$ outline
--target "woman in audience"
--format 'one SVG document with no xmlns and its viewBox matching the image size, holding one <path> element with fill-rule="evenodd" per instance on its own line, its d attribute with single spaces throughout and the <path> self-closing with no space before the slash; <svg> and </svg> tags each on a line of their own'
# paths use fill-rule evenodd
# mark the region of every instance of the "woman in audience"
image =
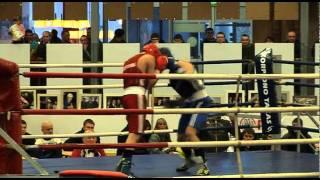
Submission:
<svg viewBox="0 0 320 180">
<path fill-rule="evenodd" d="M 171 138 L 169 133 L 158 133 L 156 134 L 152 134 L 149 139 L 149 142 L 171 142 Z M 164 130 L 168 129 L 168 126 L 166 120 L 163 118 L 159 118 L 156 122 L 156 124 L 154 130 Z M 165 153 L 169 153 L 175 151 L 175 148 L 151 148 L 153 149 L 149 149 L 150 153 L 155 154 Z"/>
</svg>

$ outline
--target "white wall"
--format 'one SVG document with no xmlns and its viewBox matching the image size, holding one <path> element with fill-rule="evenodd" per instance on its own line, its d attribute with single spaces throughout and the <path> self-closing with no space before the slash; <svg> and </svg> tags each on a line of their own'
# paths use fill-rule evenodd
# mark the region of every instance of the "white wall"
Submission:
<svg viewBox="0 0 320 180">
<path fill-rule="evenodd" d="M 28 44 L 0 44 L 0 58 L 6 59 L 6 60 L 14 62 L 18 64 L 30 64 L 30 45 Z M 25 78 L 22 76 L 20 76 L 20 86 L 29 86 L 30 84 L 30 78 Z M 19 70 L 21 71 L 19 72 L 28 72 L 31 70 L 28 68 L 24 68 Z"/>
</svg>

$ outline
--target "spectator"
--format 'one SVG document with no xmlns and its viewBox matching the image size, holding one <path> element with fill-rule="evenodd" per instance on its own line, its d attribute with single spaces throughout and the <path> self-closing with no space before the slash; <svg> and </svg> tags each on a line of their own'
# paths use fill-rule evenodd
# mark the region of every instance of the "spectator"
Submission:
<svg viewBox="0 0 320 180">
<path fill-rule="evenodd" d="M 242 74 L 253 74 L 255 73 L 254 68 L 255 68 L 254 63 L 255 52 L 254 45 L 250 42 L 250 38 L 249 35 L 245 34 L 242 34 L 241 38 L 242 48 L 242 59 L 245 60 L 252 60 L 253 62 L 249 62 L 245 61 L 242 63 Z M 254 90 L 254 80 L 252 80 L 247 83 L 243 84 L 242 88 L 244 89 L 242 90 Z M 246 101 L 248 101 L 248 99 L 246 96 Z M 245 93 L 246 95 L 249 93 Z"/>
<path fill-rule="evenodd" d="M 21 120 L 22 135 L 31 135 L 31 134 L 27 132 L 27 124 L 25 120 Z M 35 143 L 35 139 L 22 139 L 22 144 L 25 145 L 34 145 Z"/>
<path fill-rule="evenodd" d="M 71 43 L 70 38 L 70 34 L 69 30 L 64 30 L 61 32 L 61 36 L 62 40 L 61 38 L 61 43 Z"/>
<path fill-rule="evenodd" d="M 34 54 L 39 44 L 40 40 L 37 33 L 33 33 L 32 36 L 32 40 L 30 48 L 31 48 L 31 55 Z"/>
<path fill-rule="evenodd" d="M 185 43 L 185 42 L 181 34 L 176 34 L 173 39 L 173 43 Z"/>
<path fill-rule="evenodd" d="M 150 154 L 148 150 L 147 149 L 143 149 L 137 148 L 135 149 L 133 154 L 137 155 L 138 154 Z M 149 142 L 150 136 L 150 134 L 143 134 L 140 139 L 139 142 Z M 124 136 L 118 136 L 117 140 L 119 144 L 120 143 L 125 143 L 128 136 L 126 135 Z M 151 125 L 149 121 L 147 120 L 145 120 L 144 125 L 144 130 L 151 130 Z M 123 150 L 125 150 L 120 148 L 117 151 L 117 156 L 123 154 Z M 124 132 L 128 131 L 128 125 L 123 129 L 122 128 L 121 132 Z"/>
<path fill-rule="evenodd" d="M 116 29 L 115 32 L 115 34 L 113 38 L 109 43 L 126 43 L 126 41 L 124 37 L 125 33 L 123 29 Z"/>
<path fill-rule="evenodd" d="M 225 37 L 225 34 L 222 32 L 218 32 L 216 36 L 216 42 L 219 43 L 228 43 L 228 42 Z"/>
<path fill-rule="evenodd" d="M 264 41 L 266 43 L 274 43 L 275 41 L 273 37 L 269 36 L 267 36 Z"/>
<path fill-rule="evenodd" d="M 216 41 L 215 37 L 214 36 L 214 32 L 213 28 L 207 28 L 205 31 L 205 37 L 201 43 L 201 48 L 200 46 L 201 50 L 201 54 L 203 57 L 203 49 L 204 43 L 215 43 Z"/>
<path fill-rule="evenodd" d="M 74 149 L 72 152 L 71 158 L 72 157 L 99 157 L 106 156 L 104 149 Z M 82 140 L 83 144 L 89 145 L 98 143 L 97 142 L 97 137 L 95 136 L 86 136 L 88 137 L 83 137 Z M 91 129 L 89 129 L 84 132 L 85 133 L 93 133 L 95 132 Z"/>
<path fill-rule="evenodd" d="M 32 30 L 28 29 L 25 31 L 25 35 L 23 39 L 23 43 L 30 44 L 32 43 L 33 39 L 33 34 Z"/>
<path fill-rule="evenodd" d="M 75 134 L 79 134 L 83 133 L 88 130 L 90 130 L 94 131 L 95 124 L 93 120 L 91 119 L 87 119 L 83 122 L 83 126 L 81 130 L 75 133 Z M 64 143 L 75 143 L 79 144 L 83 143 L 83 142 L 82 138 L 71 138 L 67 139 Z M 97 137 L 97 143 L 100 143 L 100 137 Z"/>
<path fill-rule="evenodd" d="M 80 38 L 80 43 L 82 44 L 83 50 L 83 61 L 91 61 L 91 56 L 88 46 L 89 48 L 89 44 L 88 39 L 86 35 L 82 35 Z"/>
<path fill-rule="evenodd" d="M 301 45 L 300 41 L 297 39 L 297 35 L 295 31 L 291 30 L 287 33 L 287 43 L 294 43 L 294 60 L 296 61 L 300 61 L 301 55 L 300 47 Z M 302 72 L 301 67 L 303 66 L 296 64 L 294 66 L 294 73 L 300 73 Z M 294 94 L 297 95 L 301 95 L 301 87 L 299 86 L 294 86 Z M 299 79 L 294 79 L 294 82 L 299 83 L 302 81 Z"/>
<path fill-rule="evenodd" d="M 23 39 L 25 35 L 25 28 L 21 21 L 21 17 L 16 17 L 18 18 L 13 19 L 14 24 L 11 27 L 10 25 L 9 31 L 9 35 L 11 35 L 11 37 L 12 43 L 16 44 L 17 43 L 23 43 Z"/>
<path fill-rule="evenodd" d="M 307 138 L 311 138 L 307 131 L 304 130 L 294 130 L 289 128 L 287 133 L 281 138 L 284 139 L 296 139 L 301 138 L 299 139 Z M 305 153 L 315 153 L 314 148 L 312 144 L 301 144 L 300 147 L 300 152 Z M 297 151 L 297 146 L 299 145 L 282 145 L 281 148 L 282 150 L 291 151 Z M 295 118 L 292 122 L 292 126 L 295 127 L 303 127 L 303 123 L 302 119 L 298 118 Z M 302 136 L 298 137 L 299 134 L 298 133 L 300 131 Z"/>
<path fill-rule="evenodd" d="M 61 149 L 51 150 L 47 150 L 39 149 L 39 150 L 36 157 L 41 159 L 44 158 L 61 158 L 62 156 L 62 151 Z M 35 145 L 55 144 L 61 144 L 62 142 L 62 140 L 58 138 L 42 138 L 36 140 Z M 41 130 L 44 135 L 52 135 L 53 133 L 53 126 L 52 122 L 48 121 L 44 121 L 41 125 Z"/>
<path fill-rule="evenodd" d="M 60 43 L 63 41 L 58 37 L 58 33 L 56 29 L 52 29 L 51 32 L 51 38 L 50 43 Z"/>
<path fill-rule="evenodd" d="M 151 36 L 150 40 L 144 45 L 151 43 L 163 43 L 165 42 L 161 39 L 159 34 L 157 33 L 152 33 Z"/>
<path fill-rule="evenodd" d="M 294 54 L 295 58 L 294 56 L 295 60 L 297 58 L 301 58 L 300 47 L 300 42 L 297 38 L 297 35 L 295 31 L 294 30 L 290 30 L 287 34 L 287 41 L 285 42 L 290 43 L 294 43 Z M 294 73 L 298 73 L 300 72 L 296 72 Z"/>
<path fill-rule="evenodd" d="M 36 57 L 34 57 L 35 59 L 34 60 L 38 61 L 42 61 L 46 62 L 46 46 L 50 41 L 50 32 L 48 31 L 44 31 L 42 35 L 42 37 L 40 43 L 37 48 L 34 55 Z"/>
<path fill-rule="evenodd" d="M 243 140 L 247 141 L 256 140 L 256 135 L 254 129 L 250 128 L 246 128 L 248 129 L 244 129 L 242 133 L 241 132 L 241 136 L 240 139 Z M 255 151 L 260 150 L 260 148 L 256 146 L 241 146 L 240 149 L 240 151 Z"/>
<path fill-rule="evenodd" d="M 149 142 L 171 142 L 171 138 L 169 133 L 154 133 L 153 135 L 152 133 L 149 139 Z M 149 152 L 152 154 L 169 153 L 175 151 L 175 148 L 152 148 L 147 150 L 151 151 Z M 154 130 L 164 130 L 168 129 L 168 126 L 166 120 L 163 118 L 159 118 L 156 122 L 156 124 Z"/>
</svg>

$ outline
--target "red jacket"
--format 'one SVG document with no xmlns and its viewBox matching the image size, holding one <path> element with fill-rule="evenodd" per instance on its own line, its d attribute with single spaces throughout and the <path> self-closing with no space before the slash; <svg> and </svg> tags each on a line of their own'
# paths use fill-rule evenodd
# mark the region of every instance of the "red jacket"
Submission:
<svg viewBox="0 0 320 180">
<path fill-rule="evenodd" d="M 97 157 L 106 156 L 106 155 L 103 149 L 74 149 L 72 152 L 71 158 L 72 157 Z"/>
</svg>

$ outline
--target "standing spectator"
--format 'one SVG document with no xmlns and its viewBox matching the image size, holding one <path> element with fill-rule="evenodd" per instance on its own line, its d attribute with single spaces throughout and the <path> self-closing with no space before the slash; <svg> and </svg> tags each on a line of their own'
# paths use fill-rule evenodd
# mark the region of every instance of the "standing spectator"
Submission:
<svg viewBox="0 0 320 180">
<path fill-rule="evenodd" d="M 216 36 L 216 42 L 219 43 L 228 43 L 228 41 L 226 40 L 224 32 L 218 32 Z"/>
<path fill-rule="evenodd" d="M 301 46 L 300 42 L 297 38 L 297 35 L 295 31 L 294 30 L 290 30 L 287 34 L 287 43 L 294 43 L 294 60 L 296 61 L 300 61 L 301 55 L 300 46 Z M 294 73 L 302 73 L 301 66 L 302 65 L 295 64 L 294 67 Z M 299 86 L 294 86 L 294 91 L 295 95 L 301 95 L 301 87 Z M 294 79 L 294 82 L 298 83 L 302 81 L 299 79 Z"/>
<path fill-rule="evenodd" d="M 63 30 L 61 33 L 61 39 L 62 37 L 61 43 L 71 43 L 70 37 L 70 33 L 69 30 Z"/>
<path fill-rule="evenodd" d="M 82 44 L 83 50 L 83 61 L 91 61 L 91 56 L 89 48 L 89 44 L 88 39 L 86 35 L 82 35 L 80 38 L 80 43 Z"/>
<path fill-rule="evenodd" d="M 71 158 L 72 157 L 99 157 L 106 156 L 104 149 L 74 149 L 72 152 Z M 88 137 L 83 137 L 82 140 L 83 144 L 89 145 L 96 144 L 97 142 L 97 137 L 95 136 L 86 136 Z M 89 129 L 84 132 L 85 133 L 93 133 L 95 132 L 91 129 Z"/>
<path fill-rule="evenodd" d="M 115 32 L 115 34 L 113 38 L 109 43 L 126 43 L 126 41 L 124 37 L 125 33 L 123 29 L 116 29 Z"/>
<path fill-rule="evenodd" d="M 242 48 L 242 59 L 245 60 L 249 60 L 254 61 L 252 62 L 250 62 L 246 61 L 242 62 L 242 74 L 253 74 L 255 73 L 254 68 L 254 63 L 255 52 L 254 45 L 250 42 L 250 38 L 249 35 L 245 34 L 242 34 L 241 38 Z M 254 90 L 254 80 L 252 80 L 247 83 L 243 84 L 242 88 L 246 91 L 245 95 L 247 96 L 245 98 L 247 102 L 248 100 L 248 90 Z"/>
<path fill-rule="evenodd" d="M 297 35 L 295 31 L 294 30 L 290 30 L 289 32 L 288 30 L 287 37 L 287 41 L 285 42 L 290 43 L 294 43 L 294 55 L 295 57 L 294 56 L 295 60 L 297 58 L 301 58 L 300 45 L 300 41 L 297 39 Z M 299 73 L 298 71 L 297 73 Z"/>
<path fill-rule="evenodd" d="M 173 43 L 185 43 L 185 42 L 181 34 L 176 34 L 173 39 Z"/>
<path fill-rule="evenodd" d="M 86 119 L 83 123 L 83 127 L 77 132 L 74 134 L 79 134 L 83 133 L 88 130 L 90 130 L 94 131 L 95 124 L 93 120 L 91 119 Z M 74 143 L 79 144 L 83 143 L 82 138 L 71 138 L 67 139 L 64 143 Z M 100 137 L 97 137 L 97 143 L 100 143 Z"/>
<path fill-rule="evenodd" d="M 171 138 L 169 133 L 154 133 L 153 135 L 152 133 L 149 139 L 149 142 L 171 142 Z M 164 130 L 168 129 L 167 121 L 163 118 L 159 118 L 156 122 L 156 124 L 154 130 Z M 169 153 L 175 151 L 175 148 L 153 148 L 149 149 L 150 153 L 155 154 L 165 153 Z"/>
<path fill-rule="evenodd" d="M 296 139 L 301 138 L 299 139 L 307 138 L 311 138 L 307 131 L 303 130 L 299 130 L 288 129 L 288 133 L 287 133 L 281 138 L 284 139 Z M 311 144 L 301 144 L 300 147 L 300 152 L 305 153 L 313 153 L 315 152 L 313 148 L 312 149 L 313 145 Z M 282 145 L 281 148 L 282 150 L 291 151 L 297 151 L 297 146 L 299 145 Z M 292 126 L 295 127 L 303 127 L 303 123 L 302 119 L 298 118 L 295 118 L 292 122 Z M 298 133 L 300 131 L 302 136 L 298 137 L 299 134 Z"/>
<path fill-rule="evenodd" d="M 62 156 L 62 151 L 61 149 L 51 150 L 46 150 L 40 149 L 36 157 L 40 159 L 45 158 L 61 158 Z M 58 138 L 41 138 L 36 140 L 35 145 L 39 145 L 54 144 L 61 144 L 62 142 L 62 140 Z M 41 125 L 41 130 L 44 135 L 52 135 L 53 133 L 53 126 L 52 122 L 48 121 L 44 121 Z"/>
<path fill-rule="evenodd" d="M 16 44 L 17 43 L 23 43 L 23 39 L 25 35 L 25 28 L 21 21 L 21 17 L 16 17 L 18 18 L 13 19 L 14 24 L 11 27 L 10 25 L 9 31 L 9 35 L 11 35 L 11 37 L 12 43 Z"/>
<path fill-rule="evenodd" d="M 51 32 L 51 38 L 50 43 L 60 43 L 63 41 L 58 37 L 58 33 L 56 29 L 52 29 Z"/>
<path fill-rule="evenodd" d="M 205 31 L 205 37 L 201 43 L 201 48 L 200 46 L 201 50 L 201 54 L 203 57 L 203 49 L 204 43 L 215 43 L 216 41 L 215 37 L 214 36 L 214 32 L 213 28 L 207 28 Z"/>
<path fill-rule="evenodd" d="M 31 58 L 32 56 L 35 52 L 39 44 L 40 40 L 37 33 L 33 33 L 32 36 L 32 40 L 30 48 L 31 48 Z"/>
</svg>

